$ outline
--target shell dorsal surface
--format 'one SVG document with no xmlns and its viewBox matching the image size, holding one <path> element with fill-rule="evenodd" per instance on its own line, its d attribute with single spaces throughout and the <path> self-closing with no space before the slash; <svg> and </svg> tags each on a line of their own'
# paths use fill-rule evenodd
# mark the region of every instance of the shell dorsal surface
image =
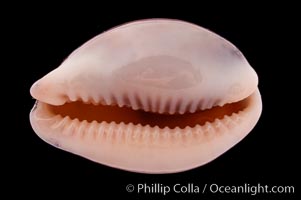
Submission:
<svg viewBox="0 0 301 200">
<path fill-rule="evenodd" d="M 247 97 L 256 89 L 258 80 L 256 74 L 240 51 L 228 41 L 208 30 L 190 23 L 177 20 L 159 19 L 137 21 L 116 27 L 95 37 L 77 49 L 54 71 L 45 77 L 45 81 L 55 78 L 57 84 L 48 90 L 66 90 L 47 97 L 39 97 L 46 102 L 59 105 L 65 103 L 69 99 L 74 100 L 80 98 L 97 102 L 103 102 L 108 105 L 115 104 L 122 106 L 130 106 L 134 109 L 141 109 L 145 111 L 176 113 L 194 112 L 199 109 L 207 109 L 215 106 L 238 101 Z M 138 103 L 132 105 L 130 101 Z"/>
</svg>

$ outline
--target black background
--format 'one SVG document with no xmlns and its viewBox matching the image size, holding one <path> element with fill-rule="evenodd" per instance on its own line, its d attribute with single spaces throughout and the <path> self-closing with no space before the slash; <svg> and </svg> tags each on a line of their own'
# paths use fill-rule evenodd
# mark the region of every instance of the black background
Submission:
<svg viewBox="0 0 301 200">
<path fill-rule="evenodd" d="M 17 102 L 12 102 L 14 122 L 5 154 L 8 158 L 8 173 L 12 188 L 30 187 L 23 194 L 36 194 L 38 190 L 44 194 L 58 196 L 63 193 L 72 195 L 80 193 L 96 195 L 96 199 L 109 195 L 114 196 L 120 194 L 125 198 L 142 199 L 147 195 L 126 192 L 125 188 L 126 184 L 151 183 L 159 183 L 168 185 L 193 183 L 199 185 L 215 183 L 223 185 L 259 184 L 278 185 L 294 185 L 296 194 L 298 192 L 297 181 L 300 157 L 300 151 L 297 142 L 297 136 L 300 132 L 297 119 L 293 114 L 297 112 L 298 105 L 298 79 L 293 78 L 296 65 L 293 61 L 293 29 L 295 25 L 293 13 L 284 8 L 277 10 L 268 7 L 251 9 L 247 13 L 247 5 L 232 11 L 225 10 L 221 12 L 213 7 L 200 7 L 193 10 L 194 4 L 188 10 L 180 5 L 176 11 L 173 7 L 159 10 L 159 5 L 154 9 L 148 9 L 144 6 L 130 9 L 120 6 L 123 12 L 103 6 L 90 12 L 87 7 L 76 10 L 65 8 L 58 11 L 46 6 L 36 9 L 17 11 L 16 18 L 8 22 L 13 37 L 11 53 L 15 56 L 11 60 L 13 72 L 11 73 L 17 82 L 14 91 Z M 259 88 L 262 96 L 263 106 L 263 113 L 258 123 L 251 133 L 242 141 L 230 150 L 209 164 L 189 171 L 174 174 L 152 175 L 127 172 L 100 165 L 80 157 L 55 148 L 41 141 L 31 128 L 29 121 L 29 113 L 34 103 L 29 93 L 30 86 L 38 79 L 56 67 L 76 48 L 94 36 L 114 26 L 134 20 L 154 17 L 159 18 L 174 18 L 188 21 L 200 25 L 213 31 L 227 39 L 239 48 L 259 75 Z M 175 196 L 179 198 L 191 198 L 204 199 L 208 196 L 219 198 L 224 196 L 220 194 L 188 194 Z M 278 194 L 276 195 L 257 195 L 255 199 L 272 198 L 289 199 L 297 196 L 290 194 Z M 165 198 L 160 194 L 156 194 L 156 198 L 160 199 Z M 250 194 L 241 196 L 246 199 L 251 198 Z M 225 195 L 229 197 L 237 197 L 241 195 Z M 291 13 L 284 16 L 284 12 Z"/>
</svg>

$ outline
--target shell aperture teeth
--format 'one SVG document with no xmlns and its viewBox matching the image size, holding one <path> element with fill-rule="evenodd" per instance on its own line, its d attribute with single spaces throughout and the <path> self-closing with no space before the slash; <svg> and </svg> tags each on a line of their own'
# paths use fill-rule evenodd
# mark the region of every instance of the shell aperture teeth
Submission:
<svg viewBox="0 0 301 200">
<path fill-rule="evenodd" d="M 143 126 L 149 126 L 153 127 L 157 126 L 161 128 L 167 127 L 172 128 L 178 127 L 181 128 L 185 128 L 186 126 L 193 127 L 197 125 L 202 125 L 208 122 L 212 122 L 216 119 L 222 119 L 225 115 L 229 116 L 242 110 L 248 107 L 250 97 L 249 97 L 241 101 L 229 104 L 225 104 L 224 106 L 215 106 L 209 109 L 194 111 L 196 112 L 182 112 L 186 109 L 192 108 L 192 106 L 178 106 L 177 113 L 175 108 L 172 112 L 165 113 L 153 112 L 147 112 L 143 110 L 135 110 L 126 105 L 119 106 L 116 102 L 110 101 L 111 105 L 104 105 L 100 103 L 95 103 L 94 101 L 86 102 L 79 101 L 70 102 L 60 106 L 54 106 L 49 104 L 45 104 L 48 111 L 52 115 L 60 115 L 65 118 L 76 119 L 83 121 L 85 120 L 89 122 L 96 121 L 100 123 L 104 121 L 108 123 L 112 122 L 117 123 L 123 123 L 127 124 L 131 123 L 136 124 L 140 124 Z M 196 108 L 197 103 L 192 105 Z M 149 109 L 153 108 L 151 105 Z"/>
<path fill-rule="evenodd" d="M 162 114 L 171 114 L 169 115 L 179 114 L 194 113 L 200 111 L 207 110 L 217 106 L 221 107 L 227 104 L 232 103 L 236 102 L 227 102 L 229 103 L 219 101 L 215 101 L 211 99 L 205 99 L 185 101 L 181 99 L 176 100 L 176 98 L 171 100 L 171 98 L 167 99 L 141 98 L 139 94 L 132 98 L 131 95 L 123 95 L 123 97 L 116 95 L 109 95 L 106 97 L 92 97 L 76 95 L 71 93 L 73 96 L 66 95 L 67 99 L 65 103 L 82 102 L 85 104 L 92 104 L 96 106 L 98 105 L 109 106 L 117 106 L 121 108 L 124 107 L 130 108 L 133 110 L 141 110 L 147 112 L 157 113 Z"/>
</svg>

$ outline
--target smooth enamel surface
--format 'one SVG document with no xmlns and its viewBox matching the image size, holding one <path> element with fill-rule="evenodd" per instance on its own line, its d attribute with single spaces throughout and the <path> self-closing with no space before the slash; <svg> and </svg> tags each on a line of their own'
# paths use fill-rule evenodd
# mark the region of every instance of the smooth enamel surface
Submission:
<svg viewBox="0 0 301 200">
<path fill-rule="evenodd" d="M 37 82 L 32 88 L 33 97 L 49 104 L 58 105 L 64 104 L 69 98 L 73 101 L 79 98 L 85 99 L 92 98 L 96 102 L 102 101 L 109 105 L 113 103 L 130 106 L 134 109 L 142 109 L 146 111 L 175 113 L 176 104 L 180 100 L 182 107 L 177 112 L 182 113 L 186 112 L 185 107 L 191 102 L 198 103 L 203 100 L 202 109 L 209 108 L 215 105 L 220 105 L 241 100 L 250 95 L 257 87 L 257 76 L 244 57 L 236 47 L 221 37 L 205 29 L 183 21 L 173 20 L 154 19 L 130 23 L 113 29 L 97 36 L 76 50 L 56 69 Z M 128 102 L 136 96 L 141 99 L 141 105 L 133 104 Z M 158 108 L 153 110 L 147 106 L 148 98 L 154 104 L 159 104 Z M 164 110 L 166 101 L 171 105 L 168 111 Z M 113 102 L 111 96 L 115 96 L 117 102 Z M 191 108 L 190 112 L 196 111 L 197 107 Z M 130 100 L 124 102 L 124 96 Z"/>
<path fill-rule="evenodd" d="M 261 113 L 261 98 L 257 87 L 258 79 L 256 74 L 239 50 L 229 42 L 217 35 L 205 29 L 189 23 L 177 20 L 159 19 L 153 19 L 134 22 L 117 27 L 95 37 L 76 50 L 57 68 L 36 82 L 31 88 L 30 92 L 37 102 L 30 114 L 30 121 L 35 132 L 45 141 L 59 148 L 84 157 L 99 163 L 125 170 L 148 173 L 169 173 L 183 171 L 200 166 L 216 158 L 237 143 L 249 133 L 258 121 Z M 200 117 L 206 119 L 206 113 L 211 113 L 215 106 L 222 106 L 220 110 L 226 109 L 224 105 L 245 100 L 249 103 L 232 113 L 228 113 L 215 119 L 211 115 L 209 120 L 196 125 L 178 126 L 174 123 L 173 127 L 161 127 L 154 125 L 158 122 L 147 123 L 148 119 L 141 124 L 136 121 L 130 122 L 131 118 L 124 122 L 116 120 L 121 118 L 107 107 L 105 112 L 110 113 L 110 121 L 86 119 L 84 113 L 80 118 L 73 114 L 68 115 L 69 109 L 61 113 L 53 111 L 56 106 L 66 106 L 68 102 L 79 102 L 90 104 L 88 112 L 104 112 L 96 107 L 97 104 L 125 106 L 140 112 L 150 112 L 164 115 L 164 121 L 174 120 L 176 115 L 181 114 L 186 120 L 190 120 L 189 115 L 197 116 L 200 110 L 205 110 Z"/>
</svg>

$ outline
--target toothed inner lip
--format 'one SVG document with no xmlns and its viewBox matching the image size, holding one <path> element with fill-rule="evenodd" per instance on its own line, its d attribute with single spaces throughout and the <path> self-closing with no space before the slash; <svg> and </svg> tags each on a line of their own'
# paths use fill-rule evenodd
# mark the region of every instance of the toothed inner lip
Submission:
<svg viewBox="0 0 301 200">
<path fill-rule="evenodd" d="M 240 101 L 232 103 L 226 104 L 223 106 L 216 106 L 209 109 L 199 110 L 193 113 L 188 112 L 183 114 L 162 114 L 150 112 L 146 112 L 142 110 L 134 110 L 129 107 L 120 107 L 116 105 L 104 105 L 100 104 L 96 105 L 91 103 L 85 103 L 81 101 L 69 102 L 59 106 L 56 106 L 49 104 L 44 103 L 48 111 L 49 115 L 56 116 L 58 115 L 64 117 L 69 116 L 72 120 L 77 118 L 80 122 L 85 120 L 89 122 L 96 121 L 99 123 L 105 121 L 108 123 L 113 122 L 120 123 L 122 122 L 126 124 L 131 123 L 136 124 L 140 124 L 144 126 L 148 125 L 152 127 L 158 126 L 160 128 L 166 128 L 164 127 L 174 128 L 178 127 L 181 128 L 190 127 L 194 127 L 197 125 L 203 125 L 207 122 L 212 122 L 216 119 L 221 119 L 225 116 L 230 116 L 234 113 L 242 111 L 250 105 L 250 101 L 252 94 L 250 96 Z"/>
</svg>

